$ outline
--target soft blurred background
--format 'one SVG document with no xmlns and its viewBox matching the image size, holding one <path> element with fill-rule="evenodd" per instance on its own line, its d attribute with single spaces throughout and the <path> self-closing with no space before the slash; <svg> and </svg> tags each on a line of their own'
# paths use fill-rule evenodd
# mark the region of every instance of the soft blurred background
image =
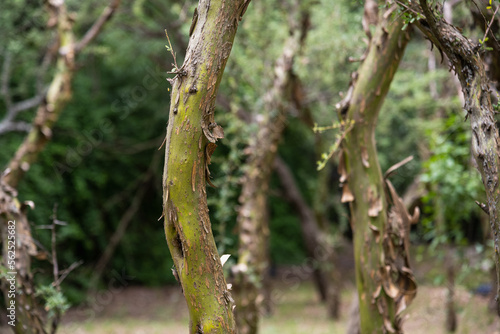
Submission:
<svg viewBox="0 0 500 334">
<path fill-rule="evenodd" d="M 173 60 L 166 48 L 165 28 L 181 65 L 196 1 L 166 0 L 124 0 L 96 39 L 77 55 L 72 97 L 53 129 L 53 138 L 18 186 L 19 198 L 35 202 L 35 209 L 28 211 L 33 235 L 42 249 L 51 248 L 51 232 L 38 227 L 49 224 L 56 204 L 57 218 L 68 224 L 57 228 L 58 267 L 65 268 L 82 261 L 62 282 L 62 294 L 45 308 L 71 306 L 63 318 L 60 333 L 188 333 L 189 316 L 181 290 L 172 273 L 173 264 L 165 239 L 162 218 L 162 177 L 165 148 L 159 149 L 165 135 L 168 118 L 170 86 L 166 79 Z M 499 333 L 499 320 L 490 309 L 493 281 L 492 245 L 487 217 L 473 201 L 484 201 L 484 190 L 470 157 L 470 132 L 453 77 L 437 50 L 431 51 L 429 43 L 415 30 L 381 112 L 377 129 L 378 156 L 383 171 L 412 154 L 415 160 L 401 168 L 391 180 L 409 206 L 420 206 L 423 218 L 412 230 L 412 262 L 419 286 L 417 297 L 408 311 L 407 333 L 445 333 L 448 294 L 453 291 L 458 333 Z M 301 112 L 292 108 L 278 154 L 291 169 L 304 201 L 312 207 L 320 206 L 326 220 L 323 231 L 330 236 L 337 252 L 335 268 L 340 274 L 341 307 L 339 320 L 330 319 L 325 305 L 321 302 L 311 277 L 315 264 L 306 254 L 299 218 L 275 174 L 269 191 L 271 286 L 272 312 L 262 319 L 262 333 L 345 333 L 355 292 L 348 206 L 341 204 L 336 161 L 330 160 L 323 175 L 317 172 L 317 136 Z M 222 80 L 216 118 L 225 130 L 225 138 L 219 142 L 210 167 L 216 188 L 207 188 L 213 231 L 220 254 L 232 254 L 226 269 L 236 262 L 238 233 L 235 226 L 241 182 L 245 167 L 244 149 L 258 128 L 237 118 L 240 110 L 255 116 L 260 113 L 265 92 L 271 84 L 274 62 L 281 52 L 288 30 L 286 1 L 264 0 L 252 1 L 242 21 Z M 366 47 L 362 26 L 363 2 L 347 0 L 318 0 L 311 6 L 310 31 L 293 69 L 304 85 L 303 100 L 316 124 L 327 127 L 338 120 L 335 105 L 341 100 L 358 62 Z M 44 56 L 54 41 L 54 30 L 46 27 L 49 17 L 41 0 L 13 0 L 0 3 L 0 61 L 2 72 L 2 94 L 7 86 L 13 102 L 29 99 L 50 82 L 56 68 L 53 63 L 43 67 Z M 82 36 L 106 6 L 102 1 L 65 1 L 73 15 L 75 35 Z M 483 38 L 483 27 L 472 18 L 470 1 L 454 1 L 453 22 L 471 38 Z M 27 133 L 23 130 L 0 133 L 0 165 L 6 166 Z M 42 287 L 52 283 L 51 264 L 44 259 L 33 262 L 36 285 Z M 15 121 L 31 123 L 36 107 L 18 114 Z M 335 140 L 335 131 L 322 133 L 325 153 Z M 5 93 L 0 98 L 0 119 L 6 115 Z M 318 205 L 317 193 L 320 188 L 328 193 Z M 2 315 L 0 332 L 9 332 Z"/>
</svg>

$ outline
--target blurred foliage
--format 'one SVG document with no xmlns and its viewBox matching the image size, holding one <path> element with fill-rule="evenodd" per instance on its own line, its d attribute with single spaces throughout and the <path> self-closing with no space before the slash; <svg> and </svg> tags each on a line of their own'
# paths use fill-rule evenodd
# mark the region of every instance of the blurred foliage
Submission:
<svg viewBox="0 0 500 334">
<path fill-rule="evenodd" d="M 83 300 L 92 270 L 140 187 L 147 189 L 141 204 L 105 273 L 102 286 L 117 272 L 133 276 L 132 284 L 158 285 L 176 282 L 171 273 L 172 262 L 165 239 L 162 220 L 158 221 L 162 211 L 162 157 L 152 164 L 154 155 L 163 155 L 164 146 L 158 151 L 165 134 L 169 105 L 169 84 L 165 79 L 173 61 L 166 47 L 164 28 L 168 29 L 177 60 L 181 65 L 195 3 L 176 0 L 163 1 L 123 0 L 120 8 L 98 38 L 77 58 L 78 69 L 73 85 L 73 97 L 53 131 L 54 137 L 19 186 L 20 200 L 34 200 L 37 208 L 30 212 L 34 237 L 47 247 L 50 243 L 50 234 L 36 227 L 49 221 L 54 203 L 58 203 L 58 217 L 70 224 L 58 230 L 59 267 L 63 269 L 80 260 L 85 262 L 63 282 L 63 289 L 71 303 Z M 380 115 L 376 138 L 383 172 L 412 153 L 416 159 L 399 170 L 391 179 L 401 194 L 422 171 L 422 180 L 431 187 L 437 186 L 445 203 L 445 215 L 453 240 L 467 235 L 466 225 L 473 223 L 478 211 L 473 200 L 482 197 L 480 179 L 470 163 L 468 124 L 461 121 L 460 106 L 450 82 L 450 75 L 443 64 L 434 72 L 428 72 L 428 43 L 415 34 L 398 71 Z M 253 118 L 259 117 L 265 92 L 271 85 L 274 62 L 280 54 L 288 32 L 286 1 L 252 1 L 240 25 L 219 91 L 230 103 L 229 111 L 218 106 L 215 117 L 225 130 L 225 139 L 219 142 L 210 166 L 216 187 L 207 190 L 213 230 L 220 253 L 237 254 L 236 218 L 241 179 L 245 166 L 245 149 L 257 129 L 236 116 L 240 109 Z M 348 87 L 351 75 L 360 64 L 349 59 L 360 59 L 366 47 L 361 22 L 363 7 L 359 2 L 320 0 L 311 10 L 311 28 L 304 47 L 294 65 L 294 70 L 305 86 L 304 104 L 312 113 L 315 122 L 322 126 L 338 122 L 335 107 Z M 36 94 L 38 81 L 47 86 L 53 72 L 53 65 L 40 77 L 40 64 L 54 37 L 54 32 L 46 27 L 47 16 L 40 0 L 1 1 L 0 8 L 0 40 L 5 41 L 0 48 L 0 65 L 9 51 L 13 57 L 9 87 L 14 101 L 22 101 Z M 319 181 L 316 162 L 318 155 L 314 133 L 301 119 L 299 112 L 290 106 L 290 116 L 279 153 L 291 168 L 306 201 L 312 205 Z M 282 196 L 278 179 L 272 178 L 269 205 L 271 234 L 270 247 L 272 261 L 278 265 L 299 263 L 305 259 L 299 220 Z M 335 166 L 331 166 L 328 182 L 331 192 L 328 215 L 332 230 L 348 235 L 349 229 L 345 206 L 338 202 L 338 177 Z M 101 1 L 67 1 L 69 8 L 75 12 L 75 33 L 81 37 L 105 6 Z M 436 193 L 431 192 L 425 201 L 424 215 L 417 240 L 427 242 L 433 235 Z M 0 164 L 4 167 L 23 139 L 24 133 L 8 133 L 0 137 Z M 40 273 L 36 278 L 45 284 L 51 271 L 48 263 L 36 261 Z M 321 135 L 326 148 L 335 141 L 335 134 L 327 132 Z M 20 115 L 19 119 L 30 121 L 34 114 L 34 108 Z M 436 82 L 439 98 L 433 98 L 429 88 L 431 82 Z M 421 158 L 422 146 L 430 151 L 432 156 Z M 4 114 L 5 102 L 0 98 L 0 119 Z M 145 181 L 144 176 L 149 170 L 153 175 Z"/>
<path fill-rule="evenodd" d="M 477 207 L 475 200 L 483 201 L 484 190 L 479 173 L 472 165 L 470 150 L 470 140 L 471 136 L 468 124 L 463 121 L 462 115 L 454 113 L 449 115 L 447 119 L 439 119 L 432 123 L 426 124 L 427 129 L 426 133 L 432 155 L 424 164 L 425 171 L 421 176 L 421 181 L 429 185 L 431 190 L 424 198 L 424 211 L 427 215 L 422 220 L 422 228 L 426 239 L 431 240 L 435 243 L 447 243 L 452 241 L 459 244 L 468 242 L 465 234 L 468 230 L 462 225 L 479 219 Z M 440 227 L 436 226 L 436 215 L 443 210 L 445 226 Z M 437 199 L 440 198 L 438 208 L 435 207 Z"/>
<path fill-rule="evenodd" d="M 45 302 L 44 310 L 48 312 L 48 318 L 51 319 L 58 315 L 61 316 L 68 310 L 70 306 L 67 301 L 64 295 L 59 291 L 52 285 L 45 286 L 39 286 L 36 291 L 35 295 L 42 298 Z"/>
</svg>

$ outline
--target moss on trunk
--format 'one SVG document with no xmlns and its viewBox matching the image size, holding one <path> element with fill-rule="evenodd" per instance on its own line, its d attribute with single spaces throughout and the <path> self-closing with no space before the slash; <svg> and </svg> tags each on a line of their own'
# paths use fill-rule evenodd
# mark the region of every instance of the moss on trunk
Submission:
<svg viewBox="0 0 500 334">
<path fill-rule="evenodd" d="M 354 233 L 354 246 L 356 279 L 359 296 L 359 309 L 362 334 L 382 333 L 400 331 L 401 326 L 396 317 L 396 303 L 382 286 L 383 279 L 381 268 L 385 267 L 384 234 L 388 227 L 388 202 L 385 192 L 385 185 L 377 156 L 375 140 L 375 130 L 378 114 L 403 54 L 409 38 L 407 31 L 402 31 L 402 20 L 395 20 L 388 12 L 379 14 L 375 33 L 369 44 L 369 49 L 365 59 L 358 72 L 351 97 L 347 107 L 340 109 L 340 117 L 348 124 L 355 124 L 346 135 L 342 143 L 343 155 L 339 164 L 343 183 L 343 202 L 350 202 L 351 216 L 351 223 Z"/>
<path fill-rule="evenodd" d="M 217 92 L 241 17 L 249 4 L 249 0 L 226 1 L 218 0 L 200 0 L 193 21 L 190 33 L 190 39 L 184 63 L 181 68 L 175 69 L 176 75 L 172 82 L 171 102 L 166 141 L 166 153 L 163 183 L 164 197 L 165 232 L 168 244 L 187 303 L 190 316 L 190 333 L 236 333 L 232 312 L 233 300 L 227 288 L 212 232 L 208 211 L 206 193 L 206 180 L 209 176 L 208 167 L 217 139 L 223 138 L 223 129 L 214 122 L 214 106 Z"/>
</svg>

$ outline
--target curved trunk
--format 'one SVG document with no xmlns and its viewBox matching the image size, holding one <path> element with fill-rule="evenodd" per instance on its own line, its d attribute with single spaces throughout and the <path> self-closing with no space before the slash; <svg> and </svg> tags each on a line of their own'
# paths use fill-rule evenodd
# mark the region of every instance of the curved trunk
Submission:
<svg viewBox="0 0 500 334">
<path fill-rule="evenodd" d="M 248 148 L 250 154 L 247 160 L 247 169 L 244 177 L 242 190 L 239 200 L 241 204 L 237 220 L 239 229 L 239 264 L 233 268 L 236 276 L 237 300 L 236 316 L 238 328 L 241 334 L 253 334 L 258 332 L 259 315 L 264 298 L 262 289 L 264 273 L 268 266 L 267 253 L 267 244 L 269 232 L 267 214 L 267 202 L 269 183 L 274 161 L 285 124 L 287 113 L 286 106 L 291 84 L 293 62 L 305 37 L 307 26 L 301 26 L 296 18 L 289 20 L 295 24 L 290 28 L 290 35 L 285 43 L 282 54 L 275 64 L 273 86 L 264 97 L 265 111 L 259 123 L 259 129 L 257 135 Z M 299 4 L 295 3 L 292 15 L 299 12 Z M 307 12 L 302 12 L 302 16 L 308 16 Z"/>
<path fill-rule="evenodd" d="M 342 144 L 342 153 L 339 168 L 343 190 L 342 202 L 350 202 L 351 222 L 354 234 L 354 247 L 356 279 L 359 298 L 361 334 L 393 332 L 402 332 L 399 313 L 404 291 L 393 292 L 392 276 L 404 275 L 393 269 L 391 257 L 387 250 L 388 234 L 390 230 L 388 211 L 389 205 L 384 182 L 378 160 L 375 141 L 375 130 L 378 114 L 403 54 L 409 38 L 408 32 L 402 30 L 403 24 L 402 20 L 392 18 L 390 8 L 387 12 L 378 14 L 378 23 L 373 21 L 374 15 L 365 15 L 366 22 L 377 23 L 374 35 L 370 42 L 367 55 L 357 74 L 350 100 L 345 102 L 343 108 L 339 108 L 339 113 L 346 127 L 353 127 L 346 134 Z"/>
<path fill-rule="evenodd" d="M 416 25 L 429 40 L 448 56 L 452 68 L 456 73 L 460 81 L 465 101 L 464 108 L 471 123 L 472 137 L 471 150 L 482 178 L 483 184 L 486 191 L 487 203 L 480 206 L 489 214 L 490 224 L 494 239 L 497 286 L 497 312 L 500 316 L 500 254 L 500 184 L 498 179 L 500 171 L 500 140 L 497 126 L 494 117 L 495 113 L 491 101 L 489 81 L 485 69 L 484 62 L 481 58 L 481 48 L 465 37 L 457 28 L 445 21 L 441 15 L 430 8 L 426 0 L 421 0 L 417 2 L 407 2 L 413 12 L 421 13 L 422 19 L 416 21 Z"/>
<path fill-rule="evenodd" d="M 6 170 L 0 178 L 0 226 L 3 243 L 2 252 L 4 265 L 13 273 L 8 275 L 17 285 L 16 293 L 11 292 L 11 281 L 3 280 L 2 286 L 7 306 L 15 305 L 16 312 L 15 327 L 11 327 L 15 333 L 33 333 L 40 334 L 48 332 L 44 327 L 48 321 L 42 308 L 37 301 L 31 268 L 31 257 L 39 255 L 31 234 L 31 230 L 26 213 L 26 207 L 33 204 L 21 204 L 17 197 L 16 187 L 30 167 L 37 160 L 38 156 L 52 136 L 52 129 L 63 109 L 71 98 L 71 89 L 75 68 L 75 56 L 93 39 L 97 36 L 105 23 L 109 20 L 120 3 L 120 0 L 112 0 L 95 23 L 80 42 L 76 43 L 73 31 L 73 20 L 68 13 L 64 2 L 48 1 L 47 5 L 51 15 L 57 25 L 58 47 L 59 45 L 56 72 L 39 106 L 30 131 L 9 163 Z M 52 321 L 50 333 L 55 333 L 58 324 L 59 313 Z M 15 253 L 14 264 L 10 263 L 12 252 L 10 240 L 15 240 Z M 15 225 L 14 229 L 10 228 Z"/>
<path fill-rule="evenodd" d="M 231 51 L 238 24 L 248 5 L 250 0 L 223 1 L 219 0 L 200 0 L 194 15 L 190 33 L 190 39 L 184 62 L 181 68 L 175 68 L 175 78 L 171 80 L 172 86 L 171 102 L 166 140 L 166 151 L 163 181 L 164 196 L 163 200 L 166 238 L 189 310 L 190 318 L 190 333 L 236 333 L 232 312 L 233 301 L 227 287 L 218 253 L 212 233 L 207 204 L 206 191 L 206 182 L 209 177 L 208 167 L 217 139 L 223 138 L 223 129 L 214 122 L 214 106 L 217 93 L 226 63 Z"/>
</svg>

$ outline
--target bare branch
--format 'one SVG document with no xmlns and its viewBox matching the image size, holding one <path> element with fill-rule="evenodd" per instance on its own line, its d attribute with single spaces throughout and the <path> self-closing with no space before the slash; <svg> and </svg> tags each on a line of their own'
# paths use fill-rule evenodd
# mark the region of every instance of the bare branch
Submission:
<svg viewBox="0 0 500 334">
<path fill-rule="evenodd" d="M 3 120 L 5 121 L 0 122 L 0 135 L 10 132 L 29 132 L 31 129 L 31 124 L 21 121 L 17 122 L 7 121 Z"/>
<path fill-rule="evenodd" d="M 498 5 L 494 13 L 490 22 L 487 27 L 487 28 L 483 37 L 483 42 L 484 42 L 492 25 L 495 20 L 496 15 L 500 7 Z M 493 34 L 492 34 L 493 36 L 495 35 Z"/>
<path fill-rule="evenodd" d="M 68 268 L 62 271 L 57 281 L 53 283 L 60 285 L 69 274 L 70 273 L 75 269 L 80 266 L 84 262 L 81 260 L 71 264 Z"/>
<path fill-rule="evenodd" d="M 87 32 L 84 36 L 80 41 L 76 43 L 75 48 L 75 52 L 77 53 L 79 52 L 98 35 L 103 26 L 112 16 L 119 5 L 121 0 L 112 0 L 111 4 L 106 7 L 103 11 L 101 15 Z"/>
<path fill-rule="evenodd" d="M 20 132 L 27 132 L 31 129 L 31 125 L 23 121 L 14 122 L 14 118 L 21 112 L 37 106 L 42 102 L 46 93 L 47 89 L 45 89 L 42 93 L 29 99 L 19 102 L 13 105 L 10 105 L 7 109 L 7 113 L 4 118 L 0 123 L 0 135 L 9 132 L 17 131 Z"/>
<path fill-rule="evenodd" d="M 29 99 L 19 102 L 15 104 L 9 109 L 9 113 L 15 114 L 14 115 L 14 117 L 20 112 L 36 107 L 42 102 L 44 98 L 47 91 L 46 87 L 41 93 L 41 94 L 35 96 Z"/>
</svg>

